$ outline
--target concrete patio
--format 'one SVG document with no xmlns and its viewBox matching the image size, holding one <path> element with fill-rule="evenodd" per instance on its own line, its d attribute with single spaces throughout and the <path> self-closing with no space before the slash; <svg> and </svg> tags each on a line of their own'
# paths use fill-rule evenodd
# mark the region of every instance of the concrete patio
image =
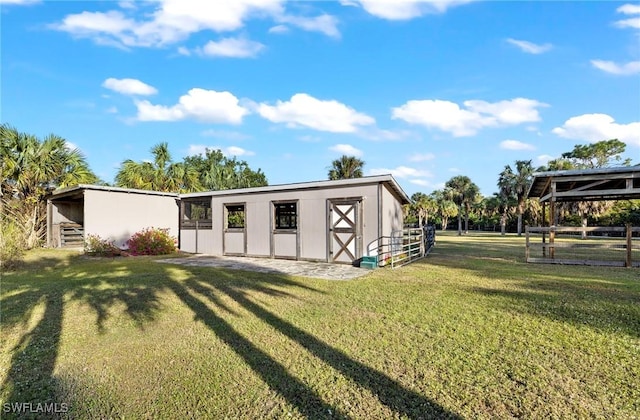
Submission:
<svg viewBox="0 0 640 420">
<path fill-rule="evenodd" d="M 298 276 L 331 280 L 348 280 L 360 277 L 370 273 L 370 270 L 343 264 L 316 262 L 300 261 L 280 259 L 262 258 L 200 255 L 195 255 L 184 258 L 173 258 L 158 260 L 156 262 L 190 266 L 211 267 L 216 267 L 249 271 L 269 273 L 276 273 L 294 276 Z"/>
</svg>

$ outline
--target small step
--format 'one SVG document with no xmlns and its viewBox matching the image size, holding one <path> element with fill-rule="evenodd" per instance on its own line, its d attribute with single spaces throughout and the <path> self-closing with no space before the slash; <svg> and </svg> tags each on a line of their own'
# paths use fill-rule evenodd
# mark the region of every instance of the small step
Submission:
<svg viewBox="0 0 640 420">
<path fill-rule="evenodd" d="M 360 263 L 360 267 L 363 268 L 372 269 L 376 269 L 377 267 L 377 262 L 368 261 L 364 261 L 364 257 L 363 259 Z"/>
<path fill-rule="evenodd" d="M 373 255 L 375 256 L 363 256 L 361 260 L 363 262 L 369 262 L 376 263 L 377 265 L 378 259 L 377 261 L 377 256 Z"/>
</svg>

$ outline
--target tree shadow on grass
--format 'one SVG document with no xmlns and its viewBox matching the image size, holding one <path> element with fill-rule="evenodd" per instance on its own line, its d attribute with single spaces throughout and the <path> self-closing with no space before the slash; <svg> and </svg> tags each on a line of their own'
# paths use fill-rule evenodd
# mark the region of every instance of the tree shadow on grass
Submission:
<svg viewBox="0 0 640 420">
<path fill-rule="evenodd" d="M 438 256 L 420 261 L 415 264 L 429 271 L 429 267 L 438 266 L 461 272 L 468 271 L 479 278 L 489 279 L 495 286 L 460 285 L 474 294 L 479 294 L 493 299 L 495 304 L 512 311 L 518 311 L 576 325 L 587 325 L 594 328 L 614 332 L 621 332 L 640 338 L 640 284 L 637 270 L 633 269 L 575 266 L 555 266 L 502 260 L 490 257 L 499 254 L 500 246 L 498 240 L 492 250 L 474 249 L 474 255 L 460 255 L 456 254 L 457 247 L 448 246 Z"/>
<path fill-rule="evenodd" d="M 408 389 L 395 380 L 383 373 L 355 360 L 346 354 L 264 308 L 251 299 L 247 289 L 240 287 L 233 281 L 213 281 L 203 279 L 198 272 L 192 272 L 192 278 L 184 282 L 184 287 L 175 284 L 175 293 L 220 337 L 229 345 L 274 389 L 300 410 L 302 414 L 309 418 L 344 416 L 339 412 L 322 402 L 317 395 L 308 389 L 303 393 L 296 391 L 298 380 L 294 380 L 292 389 L 288 384 L 289 376 L 278 363 L 270 359 L 259 349 L 231 330 L 230 326 L 216 315 L 195 296 L 199 295 L 208 299 L 216 306 L 220 301 L 219 295 L 226 295 L 257 317 L 281 333 L 299 344 L 316 357 L 376 396 L 380 402 L 401 417 L 416 419 L 431 418 L 448 418 L 455 419 L 460 417 L 419 393 Z M 270 294 L 277 293 L 274 289 L 260 285 L 256 285 L 250 289 Z"/>
<path fill-rule="evenodd" d="M 45 418 L 56 417 L 62 414 L 51 412 L 51 404 L 60 403 L 58 384 L 54 371 L 58 356 L 63 326 L 63 313 L 67 301 L 83 301 L 96 313 L 96 329 L 102 332 L 104 322 L 108 317 L 109 307 L 115 305 L 124 306 L 124 310 L 140 329 L 145 322 L 152 322 L 160 308 L 158 294 L 164 286 L 153 282 L 136 282 L 135 277 L 128 275 L 127 264 L 124 260 L 105 265 L 96 270 L 94 262 L 87 260 L 92 267 L 85 266 L 79 257 L 61 253 L 56 257 L 44 257 L 24 264 L 12 273 L 5 272 L 0 283 L 0 315 L 4 333 L 15 336 L 15 329 L 26 331 L 13 343 L 3 342 L 3 350 L 11 355 L 11 360 L 0 388 L 0 398 L 9 408 L 2 406 L 2 418 Z M 122 281 L 127 281 L 128 286 L 122 287 Z"/>
<path fill-rule="evenodd" d="M 269 353 L 241 334 L 225 319 L 212 310 L 211 305 L 227 313 L 236 314 L 225 302 L 230 299 L 275 329 L 304 347 L 312 354 L 375 395 L 380 401 L 399 416 L 410 418 L 458 418 L 454 414 L 422 395 L 405 387 L 385 374 L 365 365 L 264 308 L 251 297 L 257 292 L 277 298 L 291 297 L 291 288 L 300 288 L 315 293 L 322 293 L 283 274 L 262 274 L 211 268 L 198 268 L 174 266 L 150 267 L 128 259 L 118 259 L 101 263 L 83 259 L 63 261 L 53 258 L 3 278 L 0 303 L 3 329 L 24 331 L 19 337 L 15 335 L 8 351 L 12 358 L 0 389 L 0 397 L 4 403 L 56 403 L 62 395 L 80 407 L 72 408 L 71 416 L 85 412 L 81 401 L 68 394 L 70 387 L 61 386 L 64 381 L 74 382 L 74 378 L 57 378 L 54 371 L 60 350 L 65 306 L 70 302 L 84 303 L 95 313 L 95 327 L 99 334 L 109 327 L 107 321 L 114 307 L 128 315 L 140 329 L 153 322 L 163 310 L 161 294 L 172 292 L 200 320 L 250 367 L 269 387 L 307 418 L 343 418 L 348 416 L 327 402 L 308 384 L 288 372 L 286 367 L 274 359 Z M 56 417 L 50 413 L 3 413 L 2 418 Z M 188 275 L 177 280 L 174 270 Z M 116 410 L 108 414 L 127 415 Z"/>
</svg>

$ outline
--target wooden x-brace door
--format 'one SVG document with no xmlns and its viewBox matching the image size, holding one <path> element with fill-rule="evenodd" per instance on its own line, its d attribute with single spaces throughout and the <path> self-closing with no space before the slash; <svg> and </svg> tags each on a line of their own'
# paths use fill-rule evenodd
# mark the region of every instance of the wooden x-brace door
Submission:
<svg viewBox="0 0 640 420">
<path fill-rule="evenodd" d="M 362 257 L 362 226 L 361 207 L 362 199 L 352 199 L 328 200 L 328 226 L 329 230 L 328 235 L 328 261 L 333 262 L 350 263 Z"/>
</svg>

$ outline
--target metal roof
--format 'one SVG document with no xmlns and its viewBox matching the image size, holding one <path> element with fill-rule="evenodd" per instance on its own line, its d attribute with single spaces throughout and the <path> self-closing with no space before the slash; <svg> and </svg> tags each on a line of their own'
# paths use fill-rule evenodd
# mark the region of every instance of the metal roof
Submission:
<svg viewBox="0 0 640 420">
<path fill-rule="evenodd" d="M 538 172 L 533 174 L 533 181 L 528 193 L 528 197 L 539 197 L 542 202 L 552 199 L 559 202 L 566 201 L 586 201 L 632 199 L 640 199 L 640 165 L 623 167 L 603 168 Z"/>
<path fill-rule="evenodd" d="M 163 196 L 178 197 L 178 193 L 162 192 L 149 190 L 135 189 L 116 187 L 87 184 L 80 184 L 75 186 L 54 190 L 51 195 L 51 199 L 59 198 L 80 193 L 85 190 L 91 190 L 126 193 L 133 194 L 156 195 Z"/>
<path fill-rule="evenodd" d="M 85 190 L 93 190 L 124 193 L 167 196 L 179 198 L 186 198 L 248 194 L 303 190 L 310 189 L 321 189 L 334 188 L 383 183 L 391 187 L 393 191 L 405 205 L 411 202 L 408 196 L 395 180 L 392 175 L 379 175 L 358 178 L 338 180 L 331 180 L 295 183 L 236 189 L 211 191 L 197 192 L 181 194 L 115 187 L 84 184 L 79 185 L 56 190 L 52 192 L 51 199 L 73 196 L 81 193 Z"/>
<path fill-rule="evenodd" d="M 258 187 L 200 192 L 180 194 L 180 198 L 189 198 L 214 196 L 237 195 L 261 193 L 266 193 L 315 189 L 323 189 L 344 187 L 375 184 L 382 183 L 388 185 L 396 194 L 404 204 L 408 204 L 412 202 L 404 191 L 395 180 L 391 174 L 372 176 L 358 178 L 337 180 L 329 180 L 273 185 Z"/>
</svg>

